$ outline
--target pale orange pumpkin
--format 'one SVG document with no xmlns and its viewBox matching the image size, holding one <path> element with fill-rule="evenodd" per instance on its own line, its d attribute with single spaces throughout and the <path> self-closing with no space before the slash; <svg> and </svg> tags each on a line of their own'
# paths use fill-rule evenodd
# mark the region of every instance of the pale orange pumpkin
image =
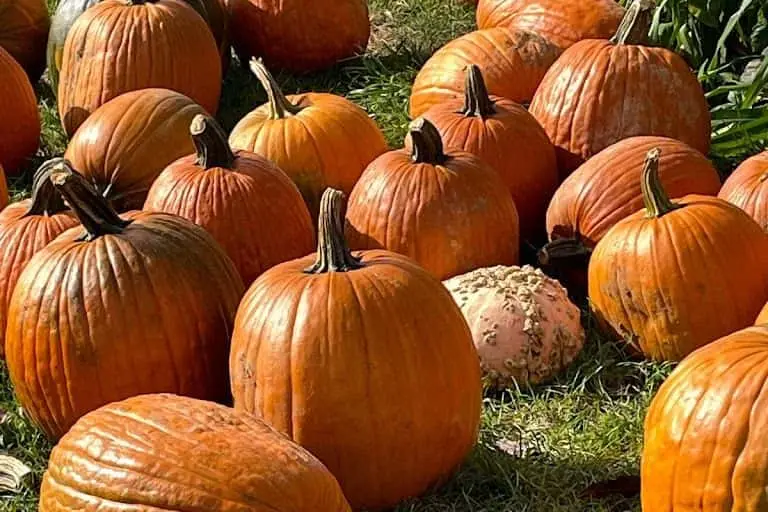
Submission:
<svg viewBox="0 0 768 512">
<path fill-rule="evenodd" d="M 759 325 L 764 323 L 768 323 L 768 303 L 767 303 L 759 315 L 756 321 L 756 325 Z"/>
<path fill-rule="evenodd" d="M 744 161 L 727 179 L 719 193 L 719 197 L 739 207 L 751 216 L 768 233 L 768 151 L 764 151 Z"/>
</svg>

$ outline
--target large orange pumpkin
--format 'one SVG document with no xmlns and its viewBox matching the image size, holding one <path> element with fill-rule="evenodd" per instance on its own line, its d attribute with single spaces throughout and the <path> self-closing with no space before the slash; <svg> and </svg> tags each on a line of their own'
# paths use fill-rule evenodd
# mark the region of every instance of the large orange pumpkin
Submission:
<svg viewBox="0 0 768 512">
<path fill-rule="evenodd" d="M 344 241 L 343 198 L 339 191 L 330 190 L 322 197 L 318 258 L 311 256 L 277 266 L 262 275 L 251 287 L 238 310 L 230 360 L 231 379 L 236 408 L 258 413 L 279 431 L 284 432 L 323 461 L 339 481 L 353 508 L 375 510 L 391 507 L 405 498 L 417 496 L 449 477 L 475 444 L 480 417 L 481 399 L 480 367 L 470 332 L 462 314 L 443 285 L 406 257 L 384 251 L 367 251 L 353 255 Z"/>
<path fill-rule="evenodd" d="M 576 1 L 554 0 L 479 0 L 476 16 L 479 28 L 484 29 L 498 27 L 529 31 L 538 34 L 564 49 L 584 39 L 610 39 L 618 28 L 625 11 L 619 4 L 612 0 L 580 0 Z"/>
<path fill-rule="evenodd" d="M 296 183 L 308 206 L 313 219 L 317 219 L 321 194 L 328 187 L 338 188 L 348 195 L 368 164 L 387 150 L 387 143 L 376 124 L 360 107 L 340 96 L 326 93 L 308 93 L 284 96 L 275 80 L 261 62 L 254 59 L 251 63 L 251 68 L 267 92 L 269 101 L 246 115 L 234 128 L 229 139 L 231 146 L 261 155 L 274 162 Z"/>
<path fill-rule="evenodd" d="M 46 44 L 50 22 L 47 7 L 45 0 L 0 0 L 0 46 L 10 53 L 15 59 L 27 72 L 31 80 L 37 81 L 45 68 Z"/>
<path fill-rule="evenodd" d="M 169 213 L 181 216 L 205 228 L 226 251 L 237 267 L 245 283 L 249 284 L 266 270 L 279 263 L 304 256 L 312 251 L 316 240 L 313 225 L 302 197 L 293 182 L 275 165 L 262 157 L 246 151 L 231 152 L 225 134 L 212 117 L 197 114 L 189 129 L 198 152 L 178 160 L 165 169 L 154 183 L 145 202 L 144 210 Z"/>
<path fill-rule="evenodd" d="M 206 113 L 202 108 L 184 95 L 165 89 L 145 89 L 124 94 L 108 102 L 95 111 L 78 130 L 68 145 L 65 156 L 94 186 L 110 200 L 118 211 L 140 209 L 153 182 L 166 166 L 178 159 L 195 151 L 194 145 L 189 136 L 189 126 L 196 115 Z"/>
<path fill-rule="evenodd" d="M 592 156 L 614 143 L 631 136 L 648 135 L 664 136 L 677 139 L 706 154 L 710 146 L 710 119 L 709 108 L 701 85 L 693 72 L 681 57 L 667 49 L 643 45 L 653 13 L 653 0 L 635 0 L 627 13 L 625 22 L 613 40 L 584 40 L 567 49 L 546 74 L 529 109 L 542 125 L 557 148 L 560 170 L 563 178 Z"/>
<path fill-rule="evenodd" d="M 177 91 L 191 98 L 211 113 L 216 113 L 221 87 L 221 61 L 213 35 L 202 18 L 191 6 L 180 0 L 105 0 L 87 9 L 75 22 L 66 37 L 58 88 L 58 108 L 65 130 L 69 136 L 101 105 L 126 92 L 147 88 L 165 88 Z"/>
<path fill-rule="evenodd" d="M 543 234 L 544 218 L 548 203 L 558 184 L 557 162 L 554 149 L 546 134 L 536 120 L 522 106 L 504 98 L 489 96 L 480 68 L 473 64 L 466 69 L 465 100 L 447 101 L 431 108 L 423 116 L 439 130 L 445 148 L 469 152 L 481 159 L 497 172 L 510 190 L 518 211 L 522 239 L 534 240 Z"/>
<path fill-rule="evenodd" d="M 724 184 L 718 196 L 742 209 L 760 224 L 767 233 L 768 231 L 768 150 L 745 160 L 729 177 Z"/>
<path fill-rule="evenodd" d="M 764 323 L 768 323 L 768 303 L 767 303 L 759 315 L 756 321 L 756 325 L 759 325 Z"/>
<path fill-rule="evenodd" d="M 40 121 L 35 93 L 27 75 L 21 67 L 9 53 L 0 48 L 0 110 L 4 115 L 6 122 L 0 123 L 0 164 L 8 175 L 18 175 L 21 167 L 26 159 L 34 154 L 38 149 L 41 130 Z"/>
<path fill-rule="evenodd" d="M 549 68 L 560 55 L 560 49 L 545 39 L 530 32 L 508 30 L 503 28 L 471 32 L 451 41 L 441 48 L 427 61 L 419 72 L 414 82 L 410 99 L 410 114 L 413 119 L 422 115 L 431 107 L 455 100 L 461 100 L 464 95 L 464 79 L 468 65 L 476 65 L 482 70 L 490 94 L 520 103 L 527 103 L 531 101 L 537 88 Z"/>
<path fill-rule="evenodd" d="M 83 224 L 64 233 L 32 258 L 19 278 L 9 306 L 6 336 L 6 355 L 9 372 L 18 400 L 32 419 L 51 439 L 61 437 L 81 416 L 107 403 L 146 393 L 171 392 L 198 398 L 218 400 L 228 399 L 226 364 L 233 318 L 244 287 L 234 265 L 208 233 L 183 218 L 164 214 L 138 212 L 128 220 L 121 219 L 91 185 L 65 162 L 53 169 L 50 178 Z"/>
<path fill-rule="evenodd" d="M 353 249 L 384 249 L 409 256 L 441 281 L 482 267 L 517 264 L 519 252 L 518 214 L 508 189 L 495 171 L 476 157 L 468 153 L 451 150 L 444 152 L 441 138 L 436 128 L 424 118 L 419 118 L 410 125 L 411 148 L 388 152 L 371 163 L 354 189 L 349 199 L 347 236 Z"/>
<path fill-rule="evenodd" d="M 53 449 L 42 483 L 39 512 L 62 512 L 97 509 L 102 512 L 121 512 L 129 510 L 232 512 L 236 511 L 268 512 L 350 512 L 349 507 L 335 478 L 314 456 L 290 441 L 255 416 L 212 403 L 168 394 L 149 394 L 107 405 L 82 417 Z"/>
<path fill-rule="evenodd" d="M 635 348 L 654 359 L 680 360 L 699 347 L 753 323 L 768 295 L 768 266 L 764 263 L 768 249 L 768 237 L 749 216 L 729 203 L 713 197 L 689 195 L 672 203 L 662 186 L 659 177 L 659 151 L 650 151 L 642 177 L 642 187 L 646 208 L 616 224 L 595 247 L 589 266 L 589 297 L 597 317 Z"/>
</svg>

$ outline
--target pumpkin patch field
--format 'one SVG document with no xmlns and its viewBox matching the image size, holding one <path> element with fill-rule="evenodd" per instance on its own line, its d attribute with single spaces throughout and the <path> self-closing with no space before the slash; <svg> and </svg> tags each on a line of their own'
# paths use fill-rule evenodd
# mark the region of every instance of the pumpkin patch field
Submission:
<svg viewBox="0 0 768 512">
<path fill-rule="evenodd" d="M 0 511 L 345 512 L 668 512 L 719 511 L 768 512 L 768 61 L 768 1 L 753 0 L 0 0 L 0 356 Z"/>
</svg>

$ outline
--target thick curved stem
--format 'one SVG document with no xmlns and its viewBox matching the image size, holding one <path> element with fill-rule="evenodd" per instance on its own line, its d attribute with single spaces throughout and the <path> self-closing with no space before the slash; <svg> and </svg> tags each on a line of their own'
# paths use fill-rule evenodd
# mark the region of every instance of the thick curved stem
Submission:
<svg viewBox="0 0 768 512">
<path fill-rule="evenodd" d="M 210 116 L 202 114 L 198 114 L 194 118 L 190 126 L 190 133 L 197 152 L 197 165 L 205 169 L 218 168 L 231 169 L 236 158 L 228 142 L 226 134 L 219 124 Z"/>
<path fill-rule="evenodd" d="M 363 267 L 360 258 L 354 256 L 349 249 L 345 239 L 344 231 L 345 221 L 345 197 L 343 192 L 328 187 L 324 193 L 321 200 L 319 218 L 318 250 L 316 262 L 305 270 L 306 273 L 317 274 L 331 272 L 345 272 Z"/>
<path fill-rule="evenodd" d="M 626 44 L 635 45 L 642 45 L 647 42 L 648 34 L 652 23 L 654 12 L 656 6 L 654 0 L 633 0 L 627 10 L 615 35 L 611 40 L 612 43 L 622 45 Z"/>
<path fill-rule="evenodd" d="M 545 245 L 538 253 L 538 260 L 541 265 L 546 266 L 557 266 L 566 262 L 574 261 L 587 262 L 592 255 L 592 249 L 586 246 L 577 236 L 573 238 L 565 238 L 554 240 Z"/>
<path fill-rule="evenodd" d="M 495 113 L 494 103 L 490 97 L 483 77 L 480 69 L 476 64 L 471 64 L 467 69 L 465 83 L 465 96 L 464 105 L 461 113 L 467 116 L 485 118 L 490 116 Z"/>
<path fill-rule="evenodd" d="M 659 163 L 661 152 L 659 148 L 654 148 L 647 153 L 643 171 L 641 185 L 644 202 L 648 218 L 659 218 L 668 213 L 681 207 L 672 202 L 664 189 L 659 176 Z"/>
<path fill-rule="evenodd" d="M 282 119 L 299 113 L 303 108 L 293 104 L 288 100 L 271 74 L 260 59 L 252 58 L 250 62 L 250 69 L 256 76 L 267 94 L 270 108 L 270 119 Z"/>
<path fill-rule="evenodd" d="M 419 118 L 410 123 L 409 127 L 409 131 L 412 143 L 412 161 L 415 163 L 427 163 L 435 165 L 441 164 L 445 162 L 447 158 L 444 152 L 441 137 L 438 131 L 433 124 L 424 118 Z"/>
<path fill-rule="evenodd" d="M 55 158 L 44 162 L 36 172 L 33 179 L 31 204 L 24 216 L 50 216 L 61 212 L 67 209 L 67 208 L 61 195 L 50 181 L 51 172 L 57 166 L 65 162 L 70 163 L 63 158 Z"/>
</svg>

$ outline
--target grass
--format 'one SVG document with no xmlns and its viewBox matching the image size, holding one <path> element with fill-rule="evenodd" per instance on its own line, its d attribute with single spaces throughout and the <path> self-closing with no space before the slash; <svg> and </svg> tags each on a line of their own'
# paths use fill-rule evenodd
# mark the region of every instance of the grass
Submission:
<svg viewBox="0 0 768 512">
<path fill-rule="evenodd" d="M 587 317 L 588 344 L 577 362 L 555 382 L 531 389 L 517 389 L 486 398 L 480 444 L 456 477 L 430 495 L 397 508 L 402 512 L 472 511 L 476 512 L 513 511 L 617 511 L 640 510 L 638 498 L 587 499 L 581 492 L 593 482 L 638 472 L 644 412 L 655 390 L 670 370 L 670 366 L 630 361 L 626 354 L 607 340 L 601 339 Z M 370 51 L 364 58 L 352 60 L 323 73 L 307 77 L 276 76 L 287 92 L 310 90 L 340 93 L 359 103 L 379 122 L 391 146 L 400 147 L 408 125 L 407 104 L 411 84 L 419 68 L 434 50 L 449 40 L 472 29 L 475 20 L 471 6 L 456 0 L 371 0 L 371 14 L 374 25 Z M 13 397 L 4 366 L 0 365 L 0 408 L 4 414 L 0 424 L 0 449 L 20 458 L 34 469 L 34 476 L 20 495 L 0 497 L 0 511 L 36 511 L 37 490 L 51 447 L 25 419 Z M 44 127 L 42 148 L 21 177 L 11 183 L 15 198 L 26 196 L 33 169 L 45 159 L 62 154 L 66 145 L 50 88 L 43 80 L 37 87 Z M 239 118 L 266 99 L 255 80 L 245 69 L 233 64 L 226 79 L 219 118 L 226 129 L 231 129 Z"/>
</svg>

